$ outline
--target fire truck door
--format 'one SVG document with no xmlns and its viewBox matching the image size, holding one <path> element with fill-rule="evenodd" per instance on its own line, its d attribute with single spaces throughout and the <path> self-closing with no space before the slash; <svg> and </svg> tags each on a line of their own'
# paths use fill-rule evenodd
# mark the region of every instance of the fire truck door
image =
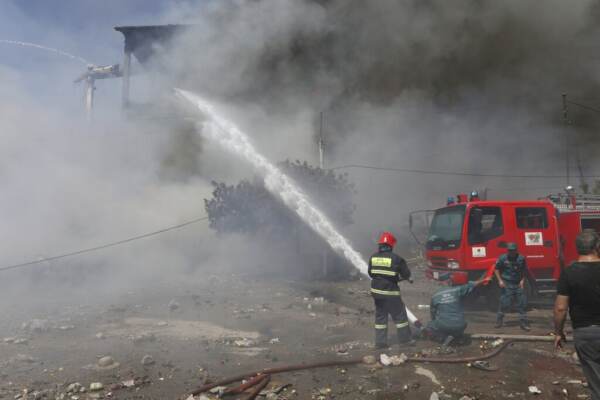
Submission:
<svg viewBox="0 0 600 400">
<path fill-rule="evenodd" d="M 552 279 L 557 262 L 556 256 L 559 243 L 557 243 L 556 229 L 554 216 L 547 207 L 542 206 L 536 207 L 526 206 L 528 207 L 515 207 L 514 212 L 515 212 L 517 233 L 517 243 L 521 254 L 526 257 L 528 268 L 531 275 L 534 279 Z"/>
</svg>

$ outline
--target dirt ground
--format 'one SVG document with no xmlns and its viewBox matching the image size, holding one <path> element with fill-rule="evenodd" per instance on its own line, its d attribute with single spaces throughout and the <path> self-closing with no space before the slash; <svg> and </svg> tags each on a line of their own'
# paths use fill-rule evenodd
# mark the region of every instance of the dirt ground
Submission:
<svg viewBox="0 0 600 400">
<path fill-rule="evenodd" d="M 368 292 L 369 279 L 341 282 L 298 282 L 232 274 L 208 275 L 190 282 L 164 283 L 93 303 L 78 298 L 76 305 L 53 300 L 51 294 L 44 303 L 26 310 L 16 310 L 3 316 L 0 326 L 0 399 L 186 399 L 190 391 L 206 382 L 273 366 L 355 358 L 370 354 L 379 355 L 373 348 L 373 304 Z M 516 343 L 489 362 L 496 371 L 484 371 L 461 364 L 405 363 L 396 367 L 365 364 L 294 372 L 274 376 L 268 389 L 286 386 L 281 392 L 268 394 L 267 399 L 489 399 L 507 398 L 580 399 L 589 398 L 583 377 L 570 344 L 562 354 L 553 354 L 551 343 Z M 414 266 L 415 284 L 402 283 L 403 298 L 411 310 L 425 322 L 430 311 L 417 305 L 429 304 L 429 296 L 437 285 L 424 280 L 420 267 Z M 481 342 L 474 340 L 470 344 L 441 351 L 434 342 L 421 341 L 407 353 L 451 357 L 482 354 Z M 469 333 L 493 332 L 495 314 L 479 305 L 468 311 Z M 552 331 L 551 308 L 535 304 L 530 312 L 532 334 L 545 335 Z M 516 316 L 511 314 L 501 332 L 520 334 Z M 92 383 L 102 383 L 102 390 L 89 391 Z M 536 386 L 542 394 L 530 394 L 529 386 Z M 397 347 L 385 352 L 390 355 L 400 353 Z"/>
</svg>

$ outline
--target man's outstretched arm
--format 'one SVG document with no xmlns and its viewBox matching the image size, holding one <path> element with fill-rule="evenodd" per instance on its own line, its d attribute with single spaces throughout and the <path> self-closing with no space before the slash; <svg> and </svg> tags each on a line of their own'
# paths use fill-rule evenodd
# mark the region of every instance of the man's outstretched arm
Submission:
<svg viewBox="0 0 600 400">
<path fill-rule="evenodd" d="M 564 333 L 564 327 L 569 306 L 569 297 L 562 295 L 557 295 L 555 302 L 554 308 L 554 312 L 555 340 L 555 348 L 558 349 L 562 347 L 562 343 L 566 340 Z"/>
</svg>

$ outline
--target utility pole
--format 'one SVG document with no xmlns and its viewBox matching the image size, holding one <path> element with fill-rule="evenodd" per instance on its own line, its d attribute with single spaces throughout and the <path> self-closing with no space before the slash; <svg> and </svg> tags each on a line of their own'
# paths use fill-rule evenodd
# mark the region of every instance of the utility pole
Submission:
<svg viewBox="0 0 600 400">
<path fill-rule="evenodd" d="M 566 173 L 566 186 L 570 186 L 570 162 L 569 139 L 569 131 L 568 127 L 570 124 L 568 117 L 567 94 L 563 92 L 562 96 L 563 114 L 563 121 L 565 125 L 565 151 Z"/>
<path fill-rule="evenodd" d="M 324 170 L 324 143 L 323 130 L 324 112 L 321 112 L 320 115 L 319 139 L 318 143 L 319 151 L 319 167 Z"/>
<path fill-rule="evenodd" d="M 89 65 L 88 70 L 88 75 L 85 81 L 85 107 L 88 124 L 92 122 L 94 102 L 95 80 L 94 76 L 91 73 L 93 67 Z"/>
<path fill-rule="evenodd" d="M 101 66 L 89 65 L 86 71 L 74 81 L 75 83 L 84 82 L 85 88 L 85 92 L 84 99 L 86 114 L 88 122 L 92 121 L 94 102 L 94 96 L 96 88 L 95 85 L 96 80 L 101 79 L 108 79 L 121 77 L 121 72 L 118 64 L 112 64 L 114 65 Z"/>
<path fill-rule="evenodd" d="M 319 151 L 319 166 L 321 170 L 321 173 L 324 173 L 324 138 L 323 134 L 324 116 L 323 110 L 320 114 L 319 133 L 318 147 Z M 323 276 L 327 278 L 328 272 L 328 251 L 327 247 L 324 247 L 322 255 L 322 266 Z"/>
</svg>

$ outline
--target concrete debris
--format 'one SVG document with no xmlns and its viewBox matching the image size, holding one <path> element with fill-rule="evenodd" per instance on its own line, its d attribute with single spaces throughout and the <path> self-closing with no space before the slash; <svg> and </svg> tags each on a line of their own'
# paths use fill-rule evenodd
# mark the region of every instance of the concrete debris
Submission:
<svg viewBox="0 0 600 400">
<path fill-rule="evenodd" d="M 542 391 L 536 386 L 529 386 L 528 389 L 529 393 L 536 395 L 542 394 Z"/>
<path fill-rule="evenodd" d="M 24 354 L 17 354 L 17 355 L 11 358 L 10 361 L 11 362 L 31 363 L 35 363 L 39 361 L 37 358 Z"/>
<path fill-rule="evenodd" d="M 253 347 L 257 345 L 257 343 L 253 340 L 246 338 L 241 338 L 243 339 L 236 340 L 233 342 L 235 346 L 244 348 Z"/>
<path fill-rule="evenodd" d="M 352 309 L 348 307 L 342 306 L 340 306 L 336 308 L 336 315 L 357 315 L 361 313 L 358 310 Z"/>
<path fill-rule="evenodd" d="M 94 336 L 98 339 L 102 339 L 101 340 L 106 338 L 105 334 L 101 332 L 98 333 Z"/>
<path fill-rule="evenodd" d="M 416 366 L 415 371 L 416 374 L 424 376 L 428 378 L 435 384 L 439 386 L 441 386 L 441 384 L 433 372 L 427 369 L 420 366 Z"/>
<path fill-rule="evenodd" d="M 439 394 L 438 396 L 437 392 L 432 392 L 429 398 L 429 400 L 439 400 Z"/>
<path fill-rule="evenodd" d="M 173 298 L 168 304 L 168 309 L 172 312 L 180 308 L 180 304 L 175 300 Z"/>
<path fill-rule="evenodd" d="M 272 338 L 269 342 L 271 344 L 276 344 L 280 343 L 280 339 L 277 337 L 276 338 Z"/>
<path fill-rule="evenodd" d="M 144 355 L 141 361 L 141 364 L 145 366 L 147 366 L 155 364 L 155 361 L 152 356 L 148 355 Z"/>
<path fill-rule="evenodd" d="M 104 385 L 102 383 L 98 382 L 94 382 L 90 384 L 89 390 L 93 392 L 96 391 L 100 391 L 104 389 Z"/>
<path fill-rule="evenodd" d="M 419 309 L 429 309 L 430 307 L 430 305 L 426 304 L 420 304 L 416 307 Z"/>
<path fill-rule="evenodd" d="M 377 361 L 376 357 L 371 355 L 367 355 L 362 358 L 362 362 L 365 364 L 370 365 L 375 364 Z"/>
<path fill-rule="evenodd" d="M 393 366 L 397 366 L 402 364 L 405 363 L 408 358 L 403 352 L 399 355 L 389 356 L 385 354 L 381 354 L 380 357 L 380 361 L 382 365 L 387 366 L 391 365 Z"/>
<path fill-rule="evenodd" d="M 97 362 L 97 366 L 104 369 L 111 368 L 115 367 L 115 365 L 119 366 L 118 365 L 113 358 L 114 357 L 109 356 L 105 356 L 100 358 Z"/>
<path fill-rule="evenodd" d="M 76 382 L 68 385 L 66 389 L 67 394 L 69 394 L 82 393 L 86 391 L 82 384 L 78 382 Z"/>
<path fill-rule="evenodd" d="M 8 338 L 4 338 L 3 341 L 4 343 L 15 344 L 27 345 L 29 341 L 29 339 L 27 338 L 7 337 Z"/>
<path fill-rule="evenodd" d="M 157 324 L 158 327 L 164 327 L 168 326 L 168 322 L 164 321 L 159 321 Z"/>
<path fill-rule="evenodd" d="M 463 396 L 458 400 L 475 400 L 475 399 L 469 396 L 465 395 Z"/>
<path fill-rule="evenodd" d="M 211 394 L 215 394 L 221 397 L 227 388 L 226 386 L 218 386 L 216 387 L 209 390 L 209 391 Z"/>
<path fill-rule="evenodd" d="M 22 324 L 21 329 L 29 332 L 36 333 L 42 333 L 47 332 L 51 330 L 51 325 L 49 321 L 45 319 L 33 319 L 29 321 Z"/>
<path fill-rule="evenodd" d="M 140 344 L 149 342 L 153 342 L 156 340 L 156 336 L 153 333 L 145 332 L 138 335 L 134 336 L 131 337 L 131 338 L 134 344 Z"/>
<path fill-rule="evenodd" d="M 488 361 L 474 361 L 472 362 L 467 364 L 467 366 L 473 368 L 489 372 L 498 370 L 498 368 L 492 367 Z"/>
<path fill-rule="evenodd" d="M 75 329 L 75 326 L 73 325 L 60 325 L 58 329 L 62 331 L 66 331 Z"/>
</svg>

